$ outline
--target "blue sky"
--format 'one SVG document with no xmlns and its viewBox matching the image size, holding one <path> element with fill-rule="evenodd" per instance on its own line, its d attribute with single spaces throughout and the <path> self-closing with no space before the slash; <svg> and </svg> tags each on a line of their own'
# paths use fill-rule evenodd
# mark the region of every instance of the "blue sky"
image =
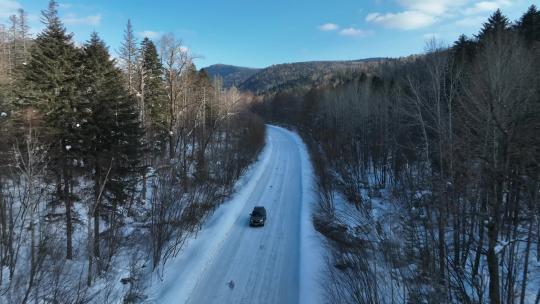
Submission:
<svg viewBox="0 0 540 304">
<path fill-rule="evenodd" d="M 512 20 L 517 19 L 532 4 L 539 5 L 540 0 L 488 0 L 484 1 L 464 0 L 246 0 L 192 0 L 188 1 L 99 0 L 88 1 L 76 0 L 59 0 L 61 17 L 69 30 L 74 33 L 76 42 L 86 41 L 93 30 L 97 31 L 110 47 L 111 53 L 115 54 L 121 41 L 126 22 L 129 17 L 139 38 L 145 35 L 156 40 L 164 33 L 172 32 L 199 58 L 195 61 L 198 67 L 221 63 L 253 67 L 263 67 L 273 64 L 289 62 L 319 60 L 346 60 L 373 57 L 398 57 L 422 52 L 427 39 L 434 37 L 450 44 L 462 33 L 470 35 L 476 33 L 484 21 L 496 8 L 500 8 Z M 47 0 L 0 0 L 0 22 L 5 24 L 8 16 L 18 8 L 24 8 L 29 14 L 30 24 L 35 34 L 43 27 L 39 21 L 40 10 L 47 6 Z"/>
</svg>

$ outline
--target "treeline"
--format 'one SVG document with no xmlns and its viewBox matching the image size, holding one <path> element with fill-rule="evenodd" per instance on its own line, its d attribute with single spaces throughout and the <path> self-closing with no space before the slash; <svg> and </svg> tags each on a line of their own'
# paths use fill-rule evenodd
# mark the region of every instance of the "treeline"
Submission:
<svg viewBox="0 0 540 304">
<path fill-rule="evenodd" d="M 315 218 L 317 229 L 327 237 L 331 252 L 328 261 L 328 280 L 321 283 L 327 292 L 329 302 L 344 303 L 539 303 L 540 221 L 540 131 L 540 14 L 534 5 L 518 20 L 512 24 L 498 9 L 489 19 L 477 35 L 471 38 L 462 36 L 449 48 L 435 41 L 428 42 L 426 54 L 385 64 L 375 71 L 324 88 L 314 89 L 304 95 L 285 93 L 267 99 L 256 107 L 269 119 L 298 127 L 309 144 L 318 181 L 320 209 Z"/>
<path fill-rule="evenodd" d="M 41 16 L 46 28 L 34 38 L 29 37 L 25 11 L 10 18 L 11 25 L 0 27 L 0 223 L 0 302 L 17 303 L 69 303 L 139 301 L 144 299 L 145 275 L 157 269 L 180 250 L 185 239 L 196 232 L 207 215 L 230 194 L 234 183 L 264 145 L 264 123 L 247 110 L 245 98 L 235 89 L 223 90 L 219 81 L 211 81 L 203 70 L 197 72 L 189 51 L 171 34 L 162 36 L 157 47 L 151 39 L 144 38 L 139 44 L 129 20 L 117 61 L 112 58 L 104 41 L 95 33 L 79 48 L 60 20 L 56 1 L 51 1 Z"/>
</svg>

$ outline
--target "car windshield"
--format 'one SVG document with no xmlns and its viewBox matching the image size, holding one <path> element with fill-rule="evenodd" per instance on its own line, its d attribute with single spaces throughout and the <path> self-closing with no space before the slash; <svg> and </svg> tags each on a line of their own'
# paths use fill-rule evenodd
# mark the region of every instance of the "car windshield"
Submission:
<svg viewBox="0 0 540 304">
<path fill-rule="evenodd" d="M 255 216 L 262 216 L 266 213 L 265 212 L 264 208 L 260 207 L 255 207 L 253 210 L 252 215 Z"/>
</svg>

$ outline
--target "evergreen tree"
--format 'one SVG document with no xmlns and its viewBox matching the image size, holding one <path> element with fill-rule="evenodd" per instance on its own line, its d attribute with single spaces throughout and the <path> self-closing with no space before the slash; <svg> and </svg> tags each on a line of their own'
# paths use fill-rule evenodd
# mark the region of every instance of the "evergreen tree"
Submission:
<svg viewBox="0 0 540 304">
<path fill-rule="evenodd" d="M 102 171 L 109 166 L 112 159 L 111 179 L 106 187 L 111 195 L 110 197 L 117 202 L 124 202 L 131 183 L 130 178 L 136 175 L 141 170 L 140 163 L 142 153 L 141 142 L 143 133 L 138 120 L 138 115 L 136 107 L 136 99 L 127 92 L 121 84 L 121 71 L 116 68 L 114 60 L 111 59 L 106 46 L 96 33 L 92 33 L 91 38 L 85 46 L 83 58 L 83 71 L 81 91 L 85 92 L 84 96 L 85 104 L 89 107 L 84 112 L 89 114 L 86 119 L 88 128 L 84 128 L 85 145 L 89 155 L 93 155 L 94 162 L 99 166 L 97 170 Z"/>
<path fill-rule="evenodd" d="M 499 34 L 510 30 L 510 23 L 507 17 L 503 15 L 500 9 L 498 9 L 489 17 L 487 22 L 483 24 L 483 28 L 482 28 L 477 36 L 478 40 L 481 42 L 488 37 L 493 37 Z"/>
<path fill-rule="evenodd" d="M 99 230 L 100 212 L 104 205 L 103 197 L 107 197 L 112 204 L 109 208 L 115 209 L 118 204 L 124 203 L 133 187 L 133 177 L 137 175 L 142 152 L 141 145 L 142 132 L 139 124 L 135 98 L 130 96 L 122 85 L 121 71 L 115 67 L 115 62 L 111 59 L 107 48 L 97 33 L 93 33 L 89 41 L 85 44 L 82 59 L 82 72 L 80 83 L 80 89 L 83 93 L 82 99 L 84 118 L 81 126 L 82 132 L 82 146 L 87 164 L 93 167 L 92 176 L 94 183 L 94 248 L 93 253 L 95 257 L 100 257 L 99 238 Z"/>
<path fill-rule="evenodd" d="M 63 192 L 59 191 L 59 197 L 64 199 L 66 210 L 66 218 L 67 258 L 72 259 L 72 222 L 71 218 L 72 196 L 70 192 L 71 186 L 73 161 L 77 155 L 76 145 L 78 136 L 77 123 L 79 114 L 77 100 L 77 81 L 78 73 L 77 64 L 78 52 L 72 42 L 72 35 L 67 33 L 65 28 L 58 16 L 57 8 L 58 4 L 53 0 L 49 2 L 48 9 L 42 11 L 42 21 L 45 25 L 45 29 L 37 36 L 31 49 L 29 61 L 24 72 L 24 83 L 25 87 L 22 93 L 21 104 L 30 105 L 40 110 L 44 115 L 48 133 L 51 137 L 52 152 L 48 154 L 57 156 L 53 159 L 54 164 L 51 168 L 56 171 L 56 176 L 61 177 L 63 181 Z"/>
<path fill-rule="evenodd" d="M 540 42 L 540 13 L 537 9 L 535 5 L 531 5 L 528 10 L 521 18 L 517 23 L 516 26 L 517 31 L 524 37 L 528 44 L 535 42 Z"/>
<path fill-rule="evenodd" d="M 131 95 L 127 94 L 118 98 L 114 106 L 114 126 L 111 138 L 114 141 L 111 153 L 115 160 L 115 165 L 111 174 L 111 184 L 109 188 L 112 195 L 111 199 L 114 205 L 125 202 L 134 190 L 135 178 L 139 177 L 144 169 L 141 161 L 144 151 L 144 142 L 143 138 L 144 134 L 138 119 L 138 113 L 136 103 L 136 99 Z"/>
<path fill-rule="evenodd" d="M 166 94 L 163 81 L 163 68 L 158 56 L 157 50 L 153 42 L 145 37 L 141 44 L 142 65 L 143 71 L 140 81 L 145 84 L 139 87 L 144 88 L 144 102 L 146 118 L 145 119 L 148 130 L 150 149 L 154 151 L 161 151 L 164 147 L 167 137 L 167 119 Z"/>
<path fill-rule="evenodd" d="M 452 48 L 453 53 L 456 59 L 456 62 L 462 64 L 467 63 L 471 63 L 473 59 L 476 52 L 476 48 L 477 44 L 466 36 L 462 34 L 454 44 Z"/>
</svg>

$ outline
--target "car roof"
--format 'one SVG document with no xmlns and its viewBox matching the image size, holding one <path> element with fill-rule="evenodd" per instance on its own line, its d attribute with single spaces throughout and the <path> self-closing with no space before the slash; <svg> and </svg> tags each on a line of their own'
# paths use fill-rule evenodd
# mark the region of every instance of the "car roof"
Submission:
<svg viewBox="0 0 540 304">
<path fill-rule="evenodd" d="M 256 206 L 255 205 L 254 210 L 259 211 L 265 210 L 265 207 L 261 206 Z"/>
</svg>

